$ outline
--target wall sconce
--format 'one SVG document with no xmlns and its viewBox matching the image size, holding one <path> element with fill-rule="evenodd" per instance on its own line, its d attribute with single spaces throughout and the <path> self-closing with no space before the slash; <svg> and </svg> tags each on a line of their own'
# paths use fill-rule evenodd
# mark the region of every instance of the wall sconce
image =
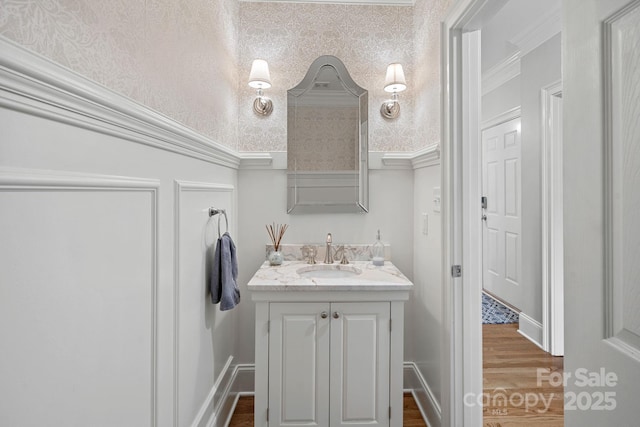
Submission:
<svg viewBox="0 0 640 427">
<path fill-rule="evenodd" d="M 271 87 L 271 83 L 269 70 L 267 62 L 265 60 L 255 59 L 252 64 L 249 80 L 249 86 L 253 88 L 257 89 L 257 96 L 253 103 L 253 109 L 256 114 L 267 116 L 273 111 L 272 101 L 268 98 L 263 96 L 263 89 L 267 89 Z"/>
<path fill-rule="evenodd" d="M 396 119 L 400 113 L 400 106 L 397 93 L 406 90 L 406 82 L 403 70 L 402 65 L 398 63 L 393 63 L 388 66 L 386 74 L 384 91 L 392 93 L 392 99 L 383 102 L 380 110 L 383 117 L 390 119 Z"/>
</svg>

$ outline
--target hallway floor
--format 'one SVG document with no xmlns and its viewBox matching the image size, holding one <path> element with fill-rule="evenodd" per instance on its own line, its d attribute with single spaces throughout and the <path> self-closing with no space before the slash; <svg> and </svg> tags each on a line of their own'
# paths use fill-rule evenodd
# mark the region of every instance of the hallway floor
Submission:
<svg viewBox="0 0 640 427">
<path fill-rule="evenodd" d="M 562 386 L 552 387 L 547 379 L 549 374 L 558 375 L 563 373 L 563 358 L 551 356 L 517 332 L 518 324 L 505 324 L 503 325 L 483 325 L 483 398 L 488 404 L 484 405 L 484 427 L 538 426 L 553 427 L 560 427 L 564 425 L 564 394 Z M 538 369 L 544 369 L 539 382 Z"/>
</svg>

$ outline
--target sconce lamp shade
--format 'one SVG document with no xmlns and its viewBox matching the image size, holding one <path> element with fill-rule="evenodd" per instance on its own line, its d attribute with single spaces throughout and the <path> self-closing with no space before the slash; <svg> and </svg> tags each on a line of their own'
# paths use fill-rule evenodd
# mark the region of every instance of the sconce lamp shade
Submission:
<svg viewBox="0 0 640 427">
<path fill-rule="evenodd" d="M 267 62 L 265 60 L 255 59 L 252 64 L 249 80 L 249 86 L 253 88 L 260 89 L 267 89 L 271 87 L 271 83 L 269 70 Z"/>
<path fill-rule="evenodd" d="M 387 92 L 400 92 L 406 89 L 406 83 L 405 76 L 403 70 L 402 65 L 398 63 L 393 63 L 388 66 L 385 81 L 385 85 L 384 90 Z"/>
</svg>

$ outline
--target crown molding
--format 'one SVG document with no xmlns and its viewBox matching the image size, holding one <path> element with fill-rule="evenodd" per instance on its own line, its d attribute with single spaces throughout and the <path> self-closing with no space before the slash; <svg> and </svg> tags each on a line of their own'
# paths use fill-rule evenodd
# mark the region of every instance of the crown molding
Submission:
<svg viewBox="0 0 640 427">
<path fill-rule="evenodd" d="M 520 52 L 520 56 L 523 57 L 557 34 L 561 33 L 562 27 L 562 15 L 559 1 L 556 8 L 551 9 L 509 40 L 509 42 L 517 46 Z"/>
<path fill-rule="evenodd" d="M 97 83 L 0 35 L 0 107 L 68 124 L 206 161 L 215 164 L 238 169 L 241 159 L 235 151 L 200 134 L 172 119 Z"/>
<path fill-rule="evenodd" d="M 521 52 L 517 52 L 511 56 L 506 58 L 483 73 L 482 78 L 482 95 L 485 95 L 501 86 L 510 80 L 520 75 L 521 69 L 520 58 L 521 60 Z"/>
<path fill-rule="evenodd" d="M 532 51 L 557 34 L 561 32 L 562 23 L 561 16 L 561 9 L 558 7 L 548 11 L 548 12 L 510 39 L 508 42 L 518 47 L 518 51 L 492 67 L 483 73 L 482 80 L 482 95 L 486 95 L 520 74 L 521 70 L 521 58 Z"/>
</svg>

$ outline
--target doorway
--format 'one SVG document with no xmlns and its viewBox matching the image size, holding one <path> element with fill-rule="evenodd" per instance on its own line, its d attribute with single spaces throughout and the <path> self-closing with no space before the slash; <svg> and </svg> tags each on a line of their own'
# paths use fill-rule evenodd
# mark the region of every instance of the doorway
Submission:
<svg viewBox="0 0 640 427">
<path fill-rule="evenodd" d="M 479 310 L 483 269 L 482 247 L 487 238 L 483 238 L 481 199 L 483 195 L 481 157 L 482 137 L 480 130 L 488 109 L 480 108 L 487 94 L 482 92 L 483 72 L 481 61 L 481 33 L 502 8 L 514 1 L 490 2 L 467 0 L 458 3 L 444 24 L 443 53 L 443 76 L 444 114 L 442 162 L 443 166 L 442 187 L 448 198 L 444 204 L 444 222 L 443 267 L 446 271 L 455 266 L 450 277 L 444 278 L 445 318 L 453 331 L 451 339 L 445 338 L 447 373 L 442 383 L 450 386 L 443 406 L 449 410 L 451 419 L 443 422 L 453 425 L 481 425 L 482 407 L 465 402 L 465 397 L 481 395 L 482 391 L 482 361 L 477 359 L 482 350 L 482 335 Z M 535 62 L 543 50 L 535 52 L 536 48 L 556 36 L 558 63 L 556 80 L 561 76 L 559 36 L 557 32 L 534 45 L 507 58 L 501 72 L 506 75 L 516 68 L 515 76 L 530 78 L 535 85 L 534 102 L 529 91 L 517 104 L 532 115 L 521 123 L 537 143 L 523 143 L 521 179 L 535 184 L 531 190 L 522 189 L 518 194 L 522 203 L 519 213 L 526 212 L 520 232 L 509 231 L 512 240 L 501 242 L 512 247 L 509 277 L 526 289 L 525 294 L 513 296 L 525 310 L 525 327 L 520 323 L 520 333 L 541 346 L 544 328 L 550 326 L 542 316 L 542 305 L 547 304 L 542 289 L 542 234 L 540 225 L 543 215 L 541 200 L 541 134 L 544 133 L 541 119 L 540 88 L 550 82 L 544 70 L 535 69 Z M 548 20 L 548 15 L 539 21 L 522 9 L 527 7 L 524 2 L 517 2 L 516 9 L 520 14 L 537 22 Z M 517 248 L 525 241 L 534 244 L 519 254 Z M 532 58 L 526 69 L 524 64 L 528 55 Z M 496 253 L 503 251 L 503 260 L 506 249 L 499 249 L 496 243 Z M 536 78 L 548 79 L 541 86 Z M 515 77 L 512 73 L 503 83 L 507 83 Z M 533 231 L 532 223 L 537 223 L 537 231 Z M 513 163 L 511 173 L 517 175 Z M 559 2 L 548 2 L 556 4 L 559 15 Z"/>
</svg>

